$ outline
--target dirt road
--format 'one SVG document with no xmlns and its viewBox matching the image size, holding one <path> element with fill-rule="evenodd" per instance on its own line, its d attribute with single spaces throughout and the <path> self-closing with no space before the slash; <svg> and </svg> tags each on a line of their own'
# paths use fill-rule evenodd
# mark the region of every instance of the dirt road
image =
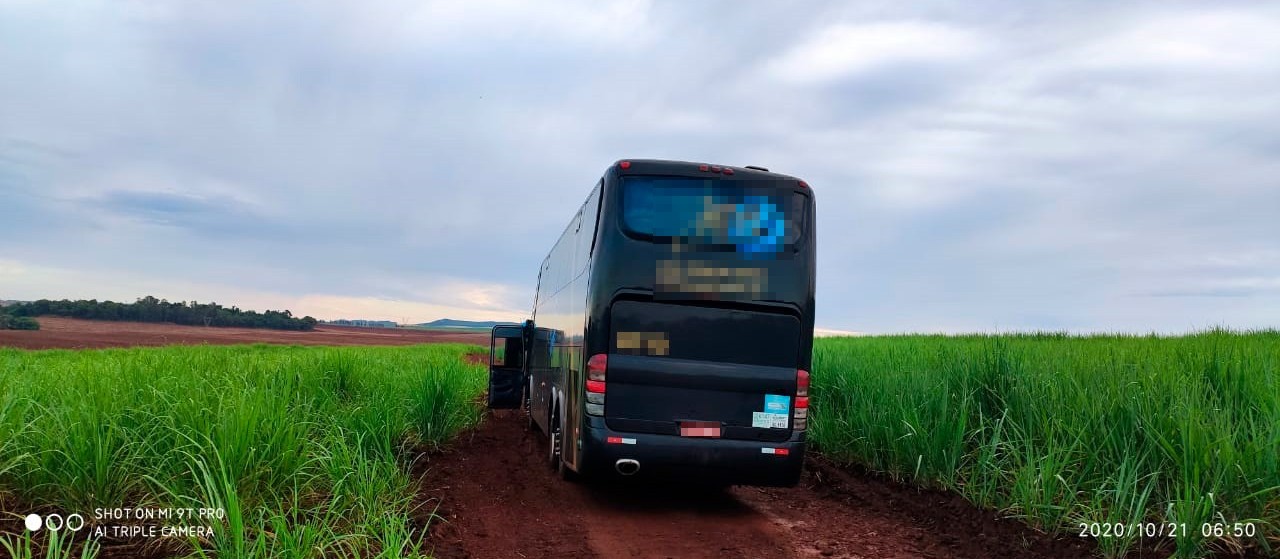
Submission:
<svg viewBox="0 0 1280 559">
<path fill-rule="evenodd" d="M 187 326 L 177 324 L 87 320 L 56 317 L 39 317 L 41 329 L 36 331 L 0 330 L 0 347 L 16 347 L 28 349 L 43 349 L 60 348 L 73 349 L 190 344 L 239 344 L 262 343 L 312 345 L 406 345 L 426 343 L 454 342 L 488 345 L 488 333 L 460 332 L 398 328 L 371 328 L 319 325 L 312 331 L 290 331 L 253 328 Z"/>
<path fill-rule="evenodd" d="M 545 439 L 525 429 L 523 416 L 517 412 L 494 412 L 477 431 L 463 435 L 450 450 L 419 463 L 415 468 L 424 480 L 422 499 L 425 510 L 433 510 L 444 519 L 433 524 L 431 540 L 441 558 L 524 558 L 547 557 L 618 558 L 716 557 L 971 558 L 1091 557 L 1091 545 L 1071 537 L 1052 538 L 975 508 L 956 496 L 912 489 L 872 477 L 852 475 L 813 459 L 799 487 L 784 489 L 737 488 L 716 492 L 656 486 L 623 488 L 560 481 L 543 462 Z"/>
</svg>

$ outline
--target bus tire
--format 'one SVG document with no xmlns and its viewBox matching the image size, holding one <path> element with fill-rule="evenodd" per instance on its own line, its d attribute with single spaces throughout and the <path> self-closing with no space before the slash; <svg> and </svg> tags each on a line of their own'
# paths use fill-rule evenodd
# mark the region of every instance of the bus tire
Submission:
<svg viewBox="0 0 1280 559">
<path fill-rule="evenodd" d="M 568 466 L 564 458 L 564 453 L 565 445 L 569 444 L 565 436 L 565 427 L 561 417 L 555 419 L 556 430 L 560 433 L 559 438 L 560 442 L 558 455 L 553 458 L 556 471 L 559 478 L 565 481 L 572 482 L 578 481 L 579 477 L 578 472 L 576 472 Z M 557 412 L 556 416 L 561 416 Z"/>
<path fill-rule="evenodd" d="M 563 434 L 558 405 L 556 405 L 549 417 L 548 428 L 548 466 L 558 469 L 562 463 L 561 457 L 563 445 Z"/>
<path fill-rule="evenodd" d="M 531 398 L 533 387 L 531 378 L 525 390 L 524 401 L 524 408 L 526 419 L 526 428 L 528 431 L 535 432 L 538 430 L 538 426 L 533 414 L 531 404 Z"/>
</svg>

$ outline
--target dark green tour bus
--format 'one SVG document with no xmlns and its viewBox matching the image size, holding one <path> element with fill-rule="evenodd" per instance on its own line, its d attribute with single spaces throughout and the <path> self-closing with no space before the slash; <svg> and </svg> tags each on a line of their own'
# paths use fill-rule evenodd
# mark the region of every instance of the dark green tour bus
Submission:
<svg viewBox="0 0 1280 559">
<path fill-rule="evenodd" d="M 613 164 L 597 182 L 541 265 L 532 319 L 521 325 L 494 328 L 489 393 L 490 408 L 527 408 L 530 423 L 548 435 L 547 461 L 563 475 L 659 477 L 708 481 L 715 484 L 795 485 L 803 463 L 814 316 L 815 213 L 813 192 L 804 181 L 757 167 L 735 167 L 663 160 L 623 160 Z"/>
</svg>

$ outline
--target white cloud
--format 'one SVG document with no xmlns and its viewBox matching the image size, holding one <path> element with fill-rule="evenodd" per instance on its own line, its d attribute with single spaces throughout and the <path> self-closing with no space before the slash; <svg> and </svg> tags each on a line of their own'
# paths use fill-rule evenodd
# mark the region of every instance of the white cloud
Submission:
<svg viewBox="0 0 1280 559">
<path fill-rule="evenodd" d="M 1212 11 L 1187 11 L 1156 15 L 1083 48 L 1075 56 L 1075 63 L 1083 67 L 1124 69 L 1143 72 L 1152 70 L 1203 73 L 1247 70 L 1273 66 L 1280 55 L 1280 20 L 1249 11 L 1220 9 Z"/>
<path fill-rule="evenodd" d="M 579 48 L 628 50 L 643 47 L 651 2 L 644 0 L 629 0 L 614 2 L 595 2 L 580 0 L 565 2 L 524 2 L 516 0 L 503 0 L 480 2 L 451 0 L 435 1 L 395 0 L 366 5 L 354 14 L 342 14 L 354 17 L 354 25 L 344 25 L 340 29 L 348 32 L 356 48 L 383 53 L 405 50 L 487 51 L 494 42 L 526 41 L 530 49 L 542 49 L 551 46 L 562 47 L 568 44 Z"/>
<path fill-rule="evenodd" d="M 419 301 L 396 300 L 367 297 L 348 297 L 328 295 L 306 295 L 294 298 L 295 313 L 310 313 L 319 318 L 327 319 L 346 318 L 355 318 L 379 320 L 390 320 L 402 323 L 413 324 L 432 321 L 438 318 L 452 318 L 460 320 L 470 320 L 517 321 L 523 319 L 527 313 L 522 311 L 478 309 L 465 299 L 461 300 L 455 305 L 426 303 Z"/>
<path fill-rule="evenodd" d="M 906 63 L 959 61 L 973 56 L 985 50 L 984 41 L 976 34 L 968 30 L 945 24 L 915 21 L 896 21 L 859 24 L 837 23 L 813 33 L 811 38 L 799 44 L 766 65 L 767 72 L 783 80 L 798 83 L 816 83 L 842 78 L 895 64 Z"/>
</svg>

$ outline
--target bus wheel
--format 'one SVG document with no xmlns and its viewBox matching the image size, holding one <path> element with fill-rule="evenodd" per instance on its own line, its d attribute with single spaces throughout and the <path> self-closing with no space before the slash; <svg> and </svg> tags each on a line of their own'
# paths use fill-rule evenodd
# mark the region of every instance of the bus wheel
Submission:
<svg viewBox="0 0 1280 559">
<path fill-rule="evenodd" d="M 532 432 L 536 432 L 538 428 L 536 421 L 534 418 L 531 406 L 532 381 L 531 379 L 526 390 L 524 398 L 524 408 L 526 419 L 526 429 Z"/>
<path fill-rule="evenodd" d="M 559 415 L 559 410 L 556 410 L 550 417 L 548 428 L 549 449 L 548 464 L 554 468 L 560 468 L 562 463 L 561 457 L 563 441 L 563 433 Z"/>
<path fill-rule="evenodd" d="M 564 447 L 566 440 L 564 426 L 557 411 L 551 422 L 552 434 L 550 438 L 552 439 L 551 462 L 552 467 L 556 470 L 557 475 L 563 480 L 572 482 L 576 482 L 579 478 L 578 473 L 569 468 L 564 459 Z"/>
</svg>

